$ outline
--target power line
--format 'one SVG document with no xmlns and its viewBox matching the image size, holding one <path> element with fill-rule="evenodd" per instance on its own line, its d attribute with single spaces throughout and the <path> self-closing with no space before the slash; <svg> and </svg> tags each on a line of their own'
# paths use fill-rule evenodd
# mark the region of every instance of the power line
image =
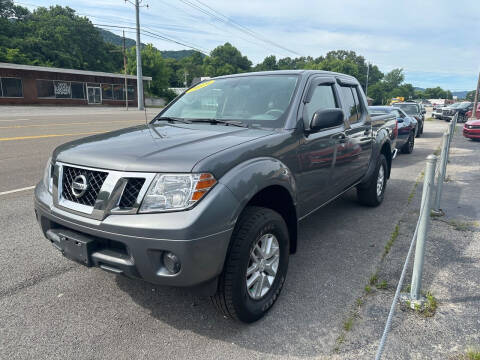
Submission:
<svg viewBox="0 0 480 360">
<path fill-rule="evenodd" d="M 244 33 L 256 39 L 261 41 L 272 45 L 283 50 L 296 55 L 301 55 L 296 52 L 281 45 L 251 30 L 245 26 L 238 23 L 233 20 L 227 16 L 214 9 L 200 1 L 194 0 L 203 6 L 198 5 L 189 0 L 179 0 L 183 3 L 201 12 L 206 15 L 211 17 L 219 21 L 231 26 Z M 202 6 L 206 7 L 207 9 L 203 8 Z"/>
<path fill-rule="evenodd" d="M 155 30 L 146 26 L 143 26 L 140 31 L 143 34 L 149 37 L 162 40 L 180 45 L 194 50 L 202 53 L 209 56 L 209 51 L 205 49 L 199 47 L 194 44 L 184 41 L 183 42 L 160 33 L 156 33 Z M 116 26 L 108 24 L 97 24 L 92 22 L 93 25 L 102 27 L 103 26 L 112 28 L 125 29 L 136 29 L 135 27 L 121 26 Z M 91 17 L 96 19 L 105 20 L 109 23 L 108 17 L 101 17 L 85 13 L 76 12 L 77 15 Z M 15 1 L 15 4 L 31 6 L 37 8 L 43 6 L 29 3 L 19 2 Z M 117 17 L 117 19 L 122 19 L 125 23 L 135 24 L 134 22 L 122 17 Z M 144 30 L 146 29 L 152 30 L 153 31 Z M 128 33 L 136 33 L 134 32 L 127 32 Z M 109 30 L 108 28 L 103 30 Z"/>
<path fill-rule="evenodd" d="M 203 49 L 198 48 L 198 47 L 187 45 L 187 44 L 167 37 L 144 29 L 142 30 L 141 28 L 140 32 L 143 34 L 147 34 L 151 36 L 152 37 L 160 39 L 166 41 L 178 44 L 192 49 L 205 54 L 208 55 L 208 53 Z M 135 27 L 116 25 L 103 24 L 93 23 L 93 25 L 101 27 L 113 28 L 120 29 L 135 29 Z"/>
<path fill-rule="evenodd" d="M 194 15 L 193 14 L 185 9 L 176 6 L 170 3 L 165 0 L 161 1 L 166 5 L 167 5 L 178 11 L 180 11 L 188 15 L 188 16 L 196 21 L 199 17 Z M 266 46 L 264 45 L 259 42 L 253 41 L 246 38 L 237 34 L 239 33 L 237 32 L 236 36 L 246 42 L 250 44 L 264 48 L 267 48 L 275 52 L 278 51 L 273 48 L 274 47 Z M 208 25 L 209 25 L 220 31 L 220 35 L 221 34 L 225 32 L 225 30 L 229 33 L 233 35 L 233 32 L 231 32 L 229 27 L 225 28 L 220 28 L 216 23 L 209 20 L 207 20 Z M 286 53 L 282 53 L 282 55 L 286 55 Z M 236 30 L 233 27 L 232 30 Z M 220 19 L 220 21 L 225 22 Z M 212 15 L 207 15 L 210 16 Z"/>
</svg>

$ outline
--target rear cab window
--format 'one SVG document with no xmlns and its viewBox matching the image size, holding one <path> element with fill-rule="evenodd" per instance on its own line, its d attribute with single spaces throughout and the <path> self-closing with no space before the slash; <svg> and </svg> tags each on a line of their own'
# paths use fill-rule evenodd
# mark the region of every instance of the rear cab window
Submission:
<svg viewBox="0 0 480 360">
<path fill-rule="evenodd" d="M 340 86 L 342 98 L 347 117 L 350 124 L 353 124 L 359 121 L 360 116 L 359 112 L 359 108 L 360 104 L 359 103 L 357 91 L 354 87 L 350 86 Z"/>
</svg>

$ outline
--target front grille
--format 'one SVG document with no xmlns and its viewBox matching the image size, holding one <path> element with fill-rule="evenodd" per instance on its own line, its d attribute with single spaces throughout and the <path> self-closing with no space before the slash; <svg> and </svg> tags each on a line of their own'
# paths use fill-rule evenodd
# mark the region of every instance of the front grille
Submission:
<svg viewBox="0 0 480 360">
<path fill-rule="evenodd" d="M 62 195 L 64 199 L 84 205 L 94 206 L 100 190 L 108 174 L 107 172 L 104 172 L 72 167 L 68 166 L 63 166 L 62 189 Z M 86 177 L 88 186 L 84 194 L 78 197 L 73 194 L 72 189 L 72 183 L 78 175 L 83 175 Z"/>
<path fill-rule="evenodd" d="M 128 178 L 128 181 L 120 200 L 119 207 L 122 208 L 129 208 L 133 207 L 136 201 L 140 191 L 145 182 L 145 178 Z"/>
<path fill-rule="evenodd" d="M 480 125 L 468 125 L 467 128 L 470 129 L 480 129 Z"/>
</svg>

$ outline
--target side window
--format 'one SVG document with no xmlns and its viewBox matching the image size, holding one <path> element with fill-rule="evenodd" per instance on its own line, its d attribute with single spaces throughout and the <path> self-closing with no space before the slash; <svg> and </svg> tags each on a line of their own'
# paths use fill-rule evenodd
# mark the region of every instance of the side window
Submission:
<svg viewBox="0 0 480 360">
<path fill-rule="evenodd" d="M 360 120 L 362 116 L 363 110 L 362 104 L 360 102 L 360 97 L 358 91 L 358 87 L 356 86 L 351 88 L 352 92 L 353 93 L 356 106 L 357 115 L 358 121 Z"/>
<path fill-rule="evenodd" d="M 313 116 L 316 111 L 331 108 L 338 108 L 333 89 L 331 85 L 318 85 L 315 89 L 312 95 L 310 102 L 305 105 L 304 115 L 304 121 L 307 128 Z"/>
<path fill-rule="evenodd" d="M 340 88 L 342 92 L 343 97 L 342 98 L 345 105 L 345 110 L 350 124 L 356 123 L 358 120 L 357 107 L 352 90 L 354 88 L 345 86 L 341 86 Z"/>
</svg>

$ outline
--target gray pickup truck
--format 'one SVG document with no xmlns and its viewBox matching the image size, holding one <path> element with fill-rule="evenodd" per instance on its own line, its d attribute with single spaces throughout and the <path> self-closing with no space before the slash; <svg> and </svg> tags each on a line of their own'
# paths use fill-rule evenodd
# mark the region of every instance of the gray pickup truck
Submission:
<svg viewBox="0 0 480 360">
<path fill-rule="evenodd" d="M 304 218 L 350 189 L 356 187 L 360 203 L 374 207 L 382 203 L 394 156 L 396 120 L 393 115 L 370 117 L 362 89 L 355 78 L 337 73 L 317 71 L 278 71 L 224 76 L 203 82 L 189 89 L 163 109 L 150 123 L 85 138 L 59 146 L 48 161 L 43 180 L 35 188 L 35 213 L 45 236 L 65 256 L 86 266 L 96 266 L 111 272 L 157 284 L 200 287 L 211 295 L 214 304 L 226 315 L 244 322 L 252 322 L 263 316 L 277 299 L 286 279 L 289 257 L 297 249 L 297 230 Z"/>
</svg>

